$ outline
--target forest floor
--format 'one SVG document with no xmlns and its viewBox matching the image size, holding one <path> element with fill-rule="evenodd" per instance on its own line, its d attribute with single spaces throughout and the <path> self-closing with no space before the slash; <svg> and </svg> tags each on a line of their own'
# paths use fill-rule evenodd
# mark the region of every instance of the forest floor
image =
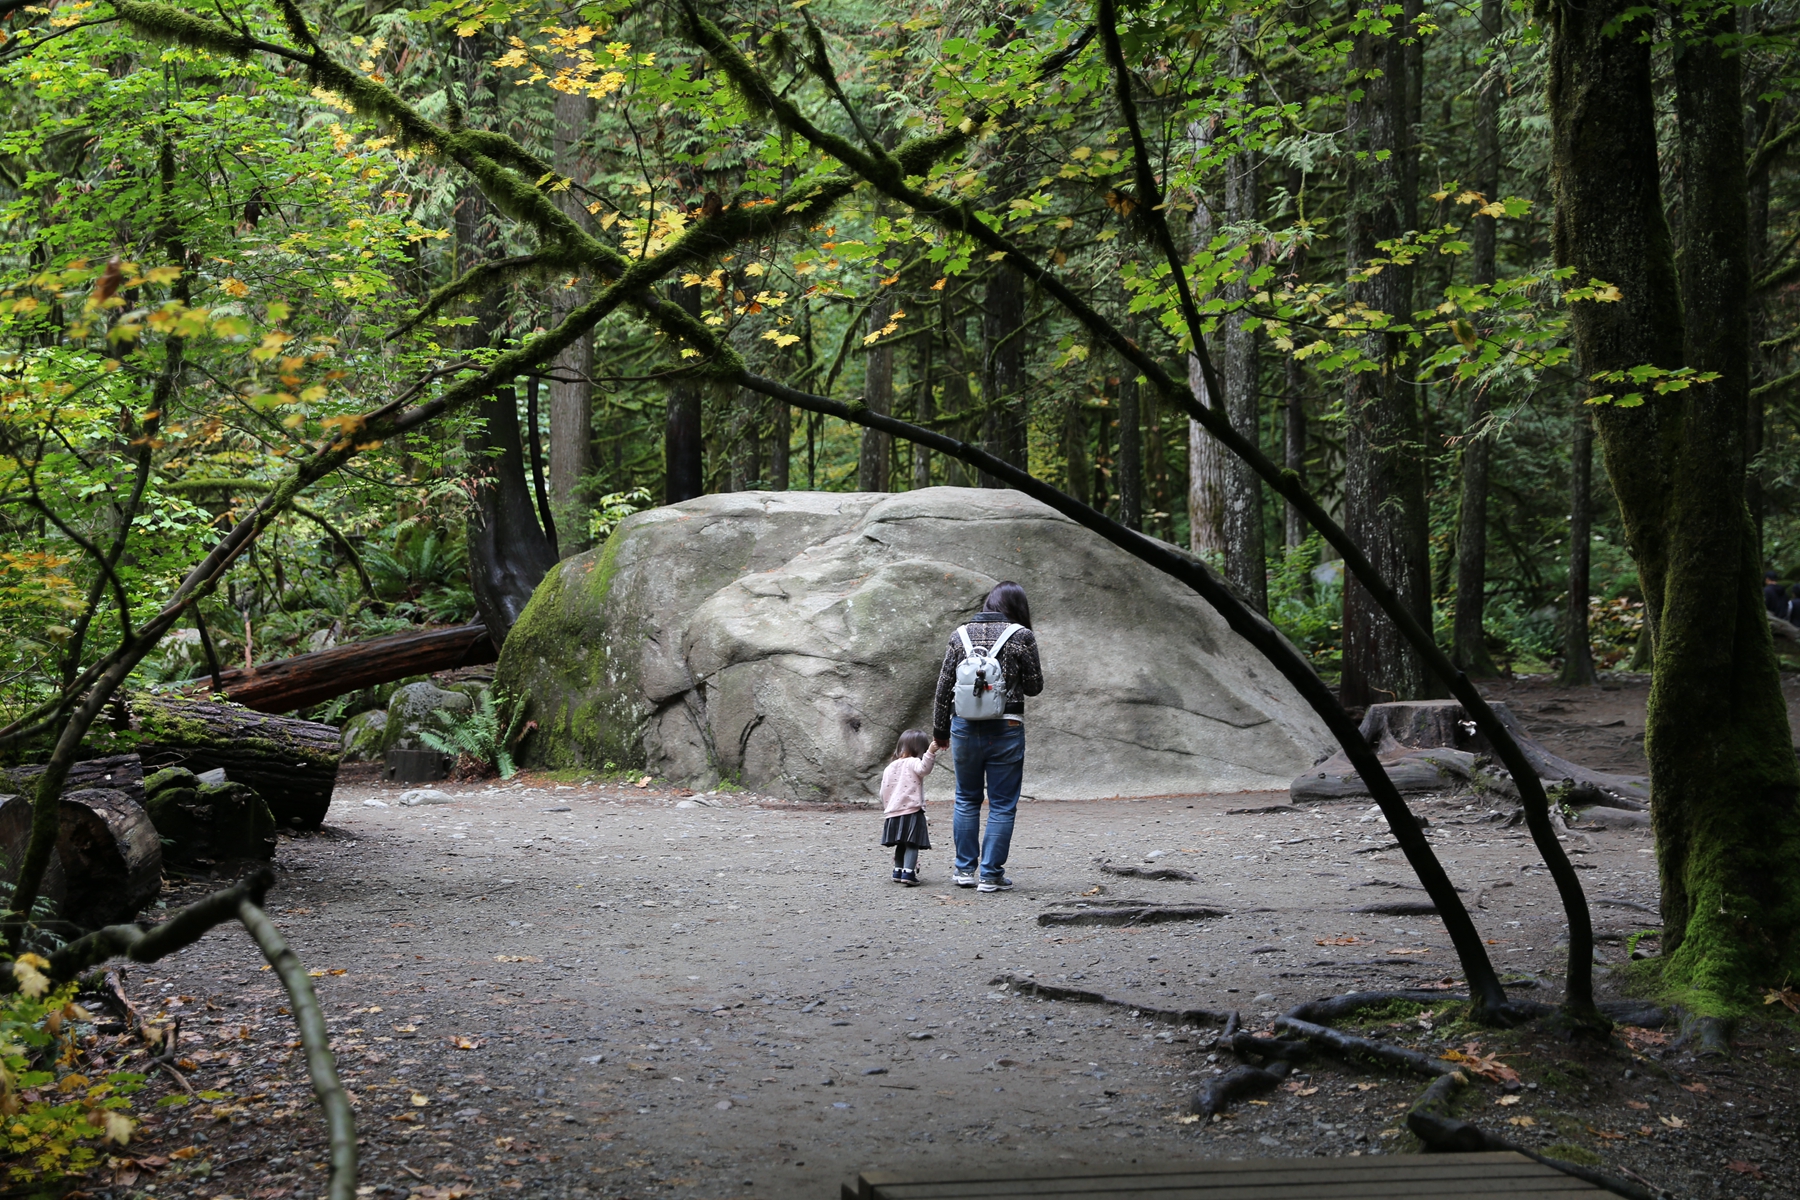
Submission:
<svg viewBox="0 0 1800 1200">
<path fill-rule="evenodd" d="M 1270 1096 L 1206 1125 L 1184 1116 L 1199 1081 L 1234 1061 L 1207 1048 L 1214 1031 L 1141 1018 L 1133 1008 L 1026 999 L 1000 981 L 1026 975 L 1160 1008 L 1239 1009 L 1252 1030 L 1298 1001 L 1354 989 L 1450 985 L 1459 976 L 1447 936 L 1434 918 L 1352 911 L 1419 893 L 1379 819 L 1354 802 L 1294 811 L 1281 793 L 1022 805 L 1010 868 L 1017 889 L 987 896 L 949 884 L 947 780 L 927 781 L 938 848 L 925 855 L 925 887 L 894 886 L 876 812 L 787 806 L 743 793 L 692 798 L 680 789 L 534 779 L 441 786 L 451 803 L 401 807 L 398 787 L 345 775 L 325 830 L 281 839 L 270 908 L 295 950 L 315 973 L 361 1134 L 364 1195 L 442 1200 L 463 1196 L 828 1197 L 858 1169 L 1417 1152 L 1403 1116 L 1424 1082 L 1320 1060 Z M 1800 1032 L 1786 1019 L 1746 1023 L 1733 1060 L 1699 1060 L 1664 1031 L 1626 1029 L 1611 1046 L 1577 1046 L 1539 1029 L 1506 1033 L 1468 1027 L 1451 1004 L 1387 1012 L 1365 1026 L 1420 1048 L 1498 1055 L 1525 1083 L 1516 1094 L 1479 1084 L 1464 1114 L 1526 1146 L 1632 1173 L 1682 1197 L 1793 1196 Z M 235 925 L 166 961 L 130 970 L 126 987 L 146 1013 L 182 1017 L 184 1072 L 210 1099 L 156 1109 L 134 1143 L 83 1188 L 90 1195 L 285 1200 L 322 1194 L 325 1143 L 279 986 Z M 1454 796 L 1418 804 L 1503 973 L 1554 1000 L 1563 963 L 1561 910 L 1528 839 L 1485 802 Z M 1642 769 L 1643 681 L 1621 680 L 1614 691 L 1566 691 L 1528 680 L 1493 689 L 1553 751 L 1602 769 Z M 1602 993 L 1626 993 L 1628 936 L 1655 926 L 1657 883 L 1649 833 L 1626 828 L 1571 837 L 1600 935 Z M 1218 904 L 1229 916 L 1137 928 L 1040 926 L 1038 916 L 1082 903 L 1135 897 Z M 1152 882 L 1103 874 L 1095 860 L 1142 865 L 1153 851 L 1201 882 Z M 164 895 L 171 908 L 215 885 L 193 881 Z M 158 1077 L 145 1097 L 181 1095 Z"/>
</svg>

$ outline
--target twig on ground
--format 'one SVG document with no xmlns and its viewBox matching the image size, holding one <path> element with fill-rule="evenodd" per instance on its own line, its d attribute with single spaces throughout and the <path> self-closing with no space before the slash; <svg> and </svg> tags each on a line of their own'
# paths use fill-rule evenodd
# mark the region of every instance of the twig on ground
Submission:
<svg viewBox="0 0 1800 1200">
<path fill-rule="evenodd" d="M 1130 1010 L 1144 1017 L 1185 1025 L 1225 1025 L 1229 1031 L 1234 1014 L 1223 1014 L 1202 1009 L 1167 1009 L 1148 1006 L 1141 1003 L 1108 997 L 1099 992 L 1045 983 L 1011 974 L 1003 974 L 990 980 L 990 986 L 1011 988 L 1020 995 L 1035 995 L 1045 999 L 1077 1003 L 1090 1003 Z"/>
</svg>

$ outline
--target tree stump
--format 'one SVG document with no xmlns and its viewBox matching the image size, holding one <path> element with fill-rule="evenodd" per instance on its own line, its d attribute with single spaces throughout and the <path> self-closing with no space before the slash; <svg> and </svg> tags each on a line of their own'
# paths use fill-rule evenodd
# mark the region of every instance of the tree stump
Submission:
<svg viewBox="0 0 1800 1200">
<path fill-rule="evenodd" d="M 89 788 L 65 793 L 59 800 L 59 834 L 41 892 L 53 902 L 58 917 L 86 929 L 131 920 L 159 894 L 163 862 L 161 840 L 145 809 L 121 790 Z M 30 837 L 32 803 L 29 797 L 11 796 L 0 800 L 0 852 L 5 856 L 5 879 L 15 881 Z"/>
<path fill-rule="evenodd" d="M 321 824 L 329 807 L 341 756 L 340 733 L 336 726 L 256 712 L 235 703 L 198 699 L 177 694 L 137 693 L 124 704 L 123 718 L 110 727 L 96 726 L 84 744 L 95 753 L 135 750 L 147 772 L 178 766 L 197 773 L 221 767 L 231 781 L 249 786 L 265 802 L 280 825 L 315 829 Z"/>
<path fill-rule="evenodd" d="M 193 772 L 180 768 L 166 768 L 146 780 L 147 811 L 164 845 L 164 858 L 170 865 L 201 868 L 243 859 L 271 860 L 276 848 L 276 820 L 266 803 L 250 788 L 240 782 L 202 783 Z"/>
</svg>

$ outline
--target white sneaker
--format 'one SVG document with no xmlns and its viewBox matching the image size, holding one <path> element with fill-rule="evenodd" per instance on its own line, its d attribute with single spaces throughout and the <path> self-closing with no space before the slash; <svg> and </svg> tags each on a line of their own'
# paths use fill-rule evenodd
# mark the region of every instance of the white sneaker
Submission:
<svg viewBox="0 0 1800 1200">
<path fill-rule="evenodd" d="M 977 883 L 976 875 L 957 872 L 953 870 L 952 879 L 955 886 L 963 888 L 975 887 Z"/>
<path fill-rule="evenodd" d="M 978 885 L 978 892 L 987 893 L 1012 890 L 1014 883 L 1010 878 L 1004 876 L 981 879 Z"/>
</svg>

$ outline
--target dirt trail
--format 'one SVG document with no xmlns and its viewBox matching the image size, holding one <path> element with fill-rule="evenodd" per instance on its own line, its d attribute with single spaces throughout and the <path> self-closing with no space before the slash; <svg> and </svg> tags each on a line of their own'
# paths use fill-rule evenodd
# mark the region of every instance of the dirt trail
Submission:
<svg viewBox="0 0 1800 1200">
<path fill-rule="evenodd" d="M 828 1196 L 857 1169 L 948 1162 L 1094 1162 L 1166 1157 L 1378 1153 L 1417 1148 L 1398 1127 L 1420 1085 L 1322 1063 L 1285 1092 L 1210 1126 L 1179 1121 L 1200 1078 L 1227 1065 L 1203 1051 L 1209 1033 L 1145 1020 L 1124 1009 L 1022 999 L 992 983 L 1007 972 L 1076 985 L 1151 1006 L 1239 1008 L 1253 1029 L 1293 1002 L 1356 988 L 1430 984 L 1459 974 L 1437 919 L 1351 912 L 1375 903 L 1423 898 L 1379 818 L 1353 804 L 1293 812 L 1280 794 L 1024 804 L 1006 894 L 982 895 L 949 886 L 945 849 L 926 855 L 927 886 L 908 891 L 889 882 L 878 813 L 799 811 L 732 795 L 709 808 L 676 792 L 524 781 L 503 785 L 444 785 L 450 804 L 400 807 L 397 787 L 341 786 L 325 833 L 282 840 L 272 909 L 299 954 L 315 970 L 364 1138 L 365 1183 L 379 1196 Z M 323 1150 L 276 986 L 241 931 L 219 931 L 175 959 L 133 972 L 132 991 L 187 1016 L 185 1043 L 195 1085 L 231 1093 L 215 1117 L 203 1105 L 157 1116 L 141 1156 L 194 1145 L 196 1156 L 161 1167 L 161 1193 L 272 1200 L 318 1194 Z M 1521 1044 L 1512 1060 L 1534 1087 L 1493 1117 L 1531 1116 L 1511 1132 L 1530 1144 L 1575 1143 L 1692 1196 L 1773 1194 L 1722 1160 L 1774 1167 L 1791 1128 L 1794 1056 L 1771 1042 L 1758 1074 L 1718 1065 L 1695 1093 L 1696 1069 L 1649 1037 L 1635 1073 L 1553 1041 Z M 1423 800 L 1431 836 L 1503 970 L 1557 996 L 1563 919 L 1527 838 L 1482 802 Z M 1602 935 L 1602 988 L 1612 990 L 1627 935 L 1655 925 L 1656 883 L 1649 835 L 1627 829 L 1586 835 L 1572 844 Z M 1039 926 L 1038 914 L 1120 898 L 1215 902 L 1229 916 L 1141 928 Z M 1095 860 L 1186 869 L 1201 882 L 1151 882 L 1102 874 Z M 933 775 L 928 790 L 940 848 L 949 842 L 948 779 Z M 1429 1042 L 1430 1017 L 1393 1028 Z M 1520 705 L 1535 732 L 1544 714 Z"/>
</svg>

